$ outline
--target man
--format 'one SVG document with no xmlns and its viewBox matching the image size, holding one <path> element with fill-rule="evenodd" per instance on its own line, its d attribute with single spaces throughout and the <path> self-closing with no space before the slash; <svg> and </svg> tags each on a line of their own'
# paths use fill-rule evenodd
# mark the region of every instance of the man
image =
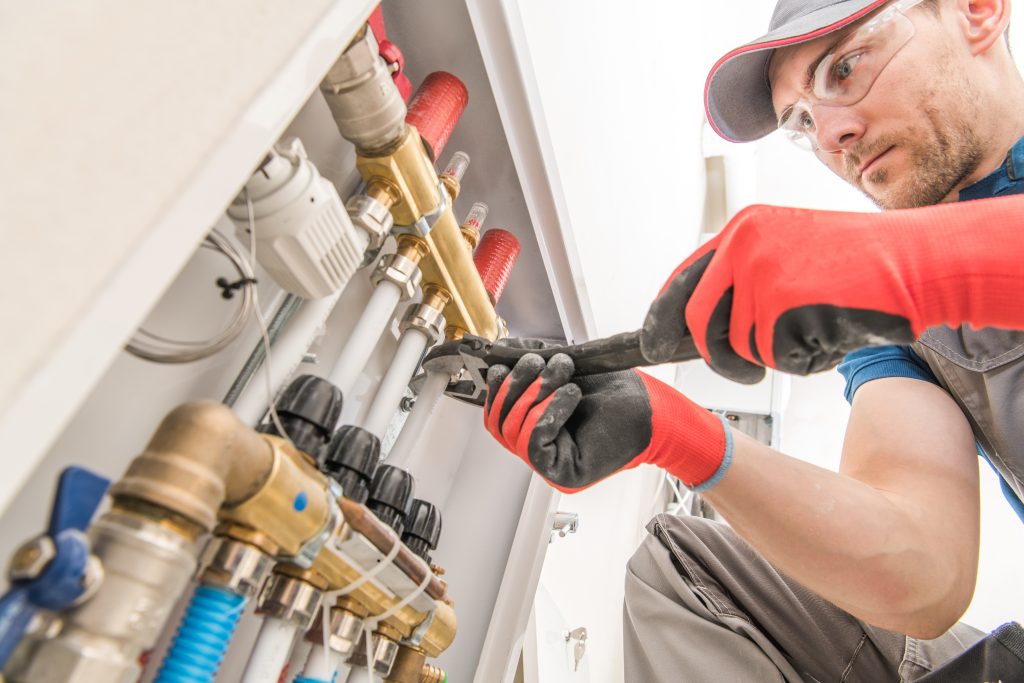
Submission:
<svg viewBox="0 0 1024 683">
<path fill-rule="evenodd" d="M 670 388 L 638 371 L 575 378 L 569 357 L 525 355 L 514 368 L 491 367 L 485 422 L 491 433 L 555 486 L 571 492 L 640 462 L 656 463 L 705 496 L 733 528 L 698 519 L 659 516 L 628 567 L 625 616 L 626 681 L 877 681 L 918 679 L 974 643 L 982 634 L 956 622 L 970 601 L 976 579 L 979 515 L 976 445 L 1001 475 L 1009 499 L 1019 505 L 1024 486 L 1024 435 L 1017 386 L 1024 386 L 1024 334 L 992 329 L 932 327 L 967 322 L 1021 329 L 1024 319 L 1015 285 L 1024 279 L 1019 256 L 991 246 L 1015 244 L 1021 197 L 925 208 L 932 204 L 1024 193 L 1024 87 L 1003 38 L 1009 22 L 1009 0 L 779 0 L 769 33 L 719 60 L 708 79 L 708 115 L 715 128 L 730 140 L 753 140 L 779 127 L 889 212 L 870 216 L 752 206 L 678 268 L 647 315 L 642 338 L 646 356 L 667 361 L 696 347 L 715 369 L 742 382 L 756 380 L 765 365 L 802 373 L 831 367 L 849 350 L 886 341 L 913 346 L 877 346 L 850 355 L 843 368 L 853 406 L 838 474 L 782 455 L 746 437 Z"/>
</svg>

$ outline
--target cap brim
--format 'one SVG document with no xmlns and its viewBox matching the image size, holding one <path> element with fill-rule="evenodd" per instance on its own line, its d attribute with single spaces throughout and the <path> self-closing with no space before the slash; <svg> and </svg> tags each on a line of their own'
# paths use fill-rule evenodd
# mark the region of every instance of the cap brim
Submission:
<svg viewBox="0 0 1024 683">
<path fill-rule="evenodd" d="M 767 72 L 768 62 L 774 49 L 794 45 L 821 37 L 855 22 L 890 0 L 850 0 L 831 5 L 793 20 L 755 40 L 730 52 L 717 61 L 711 70 L 706 81 L 704 98 L 707 117 L 715 131 L 722 137 L 733 142 L 746 142 L 758 139 L 777 129 L 777 119 L 773 107 Z"/>
</svg>

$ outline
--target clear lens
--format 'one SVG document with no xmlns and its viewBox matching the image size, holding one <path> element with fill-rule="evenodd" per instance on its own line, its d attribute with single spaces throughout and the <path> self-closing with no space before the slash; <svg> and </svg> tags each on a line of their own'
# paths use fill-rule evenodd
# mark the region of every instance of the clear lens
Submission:
<svg viewBox="0 0 1024 683">
<path fill-rule="evenodd" d="M 815 70 L 812 86 L 812 95 L 821 102 L 832 105 L 852 104 L 864 98 L 883 69 L 914 34 L 914 23 L 899 12 L 895 6 L 891 6 L 846 38 L 822 59 Z"/>
<path fill-rule="evenodd" d="M 903 13 L 923 0 L 902 0 L 888 6 L 846 37 L 821 60 L 815 69 L 811 83 L 811 94 L 815 102 L 827 106 L 841 106 L 854 104 L 865 97 L 882 71 L 892 59 L 909 41 L 914 34 L 914 24 Z M 780 119 L 779 128 L 785 131 L 787 137 L 800 147 L 813 151 L 818 148 L 811 101 L 801 101 L 791 107 Z"/>
</svg>

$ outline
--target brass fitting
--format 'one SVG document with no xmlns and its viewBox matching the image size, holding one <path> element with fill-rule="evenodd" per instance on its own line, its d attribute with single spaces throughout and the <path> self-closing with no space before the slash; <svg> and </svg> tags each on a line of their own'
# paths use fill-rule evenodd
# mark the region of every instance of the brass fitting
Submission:
<svg viewBox="0 0 1024 683">
<path fill-rule="evenodd" d="M 422 670 L 426 662 L 426 655 L 420 649 L 400 644 L 397 655 L 388 677 L 383 683 L 419 683 Z"/>
<path fill-rule="evenodd" d="M 162 422 L 143 453 L 131 463 L 125 476 L 110 488 L 115 504 L 130 507 L 140 502 L 188 519 L 209 532 L 218 518 L 224 523 L 221 531 L 234 538 L 255 546 L 268 555 L 298 557 L 305 545 L 329 532 L 332 504 L 327 479 L 317 471 L 310 460 L 281 438 L 260 434 L 243 424 L 229 408 L 219 403 L 202 401 L 184 404 L 171 412 Z"/>
<path fill-rule="evenodd" d="M 375 182 L 386 181 L 398 190 L 401 199 L 391 208 L 397 230 L 413 234 L 427 244 L 429 252 L 420 264 L 424 283 L 436 285 L 448 291 L 453 296 L 443 312 L 450 326 L 491 340 L 498 336 L 497 316 L 482 283 L 452 210 L 451 202 L 433 167 L 414 128 L 407 126 L 402 135 L 388 152 L 372 156 L 362 152 L 357 159 L 357 167 L 369 187 Z M 427 216 L 433 216 L 433 223 L 425 234 L 414 226 Z"/>
<path fill-rule="evenodd" d="M 220 506 L 225 503 L 240 503 L 257 492 L 273 467 L 274 453 L 268 442 L 241 422 L 230 408 L 218 403 L 201 401 L 183 404 L 165 417 L 142 454 L 131 463 L 124 477 L 110 488 L 115 504 L 124 501 L 130 506 L 132 500 L 140 500 L 180 515 L 196 523 L 206 532 L 212 531 Z"/>
<path fill-rule="evenodd" d="M 284 574 L 275 572 L 265 586 L 260 596 L 257 613 L 292 622 L 304 630 L 309 628 L 319 608 L 322 594 L 313 584 Z"/>
<path fill-rule="evenodd" d="M 443 669 L 435 665 L 428 664 L 424 664 L 419 676 L 418 683 L 446 683 L 447 679 L 447 676 Z"/>
<path fill-rule="evenodd" d="M 305 544 L 322 535 L 330 527 L 332 502 L 326 478 L 318 472 L 305 455 L 296 450 L 288 441 L 272 435 L 261 435 L 272 448 L 271 466 L 261 486 L 246 499 L 234 504 L 225 503 L 220 512 L 221 520 L 258 530 L 276 545 L 276 549 L 265 549 L 268 554 L 287 557 L 299 557 Z"/>
</svg>

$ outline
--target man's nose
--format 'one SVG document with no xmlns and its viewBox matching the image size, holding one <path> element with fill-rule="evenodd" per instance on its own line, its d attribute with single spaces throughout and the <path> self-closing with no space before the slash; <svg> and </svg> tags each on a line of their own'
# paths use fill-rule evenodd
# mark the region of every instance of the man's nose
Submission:
<svg viewBox="0 0 1024 683">
<path fill-rule="evenodd" d="M 813 108 L 812 114 L 815 121 L 818 148 L 822 151 L 828 153 L 838 152 L 848 148 L 860 140 L 864 133 L 865 127 L 863 120 L 848 106 L 831 106 L 816 104 Z"/>
</svg>

